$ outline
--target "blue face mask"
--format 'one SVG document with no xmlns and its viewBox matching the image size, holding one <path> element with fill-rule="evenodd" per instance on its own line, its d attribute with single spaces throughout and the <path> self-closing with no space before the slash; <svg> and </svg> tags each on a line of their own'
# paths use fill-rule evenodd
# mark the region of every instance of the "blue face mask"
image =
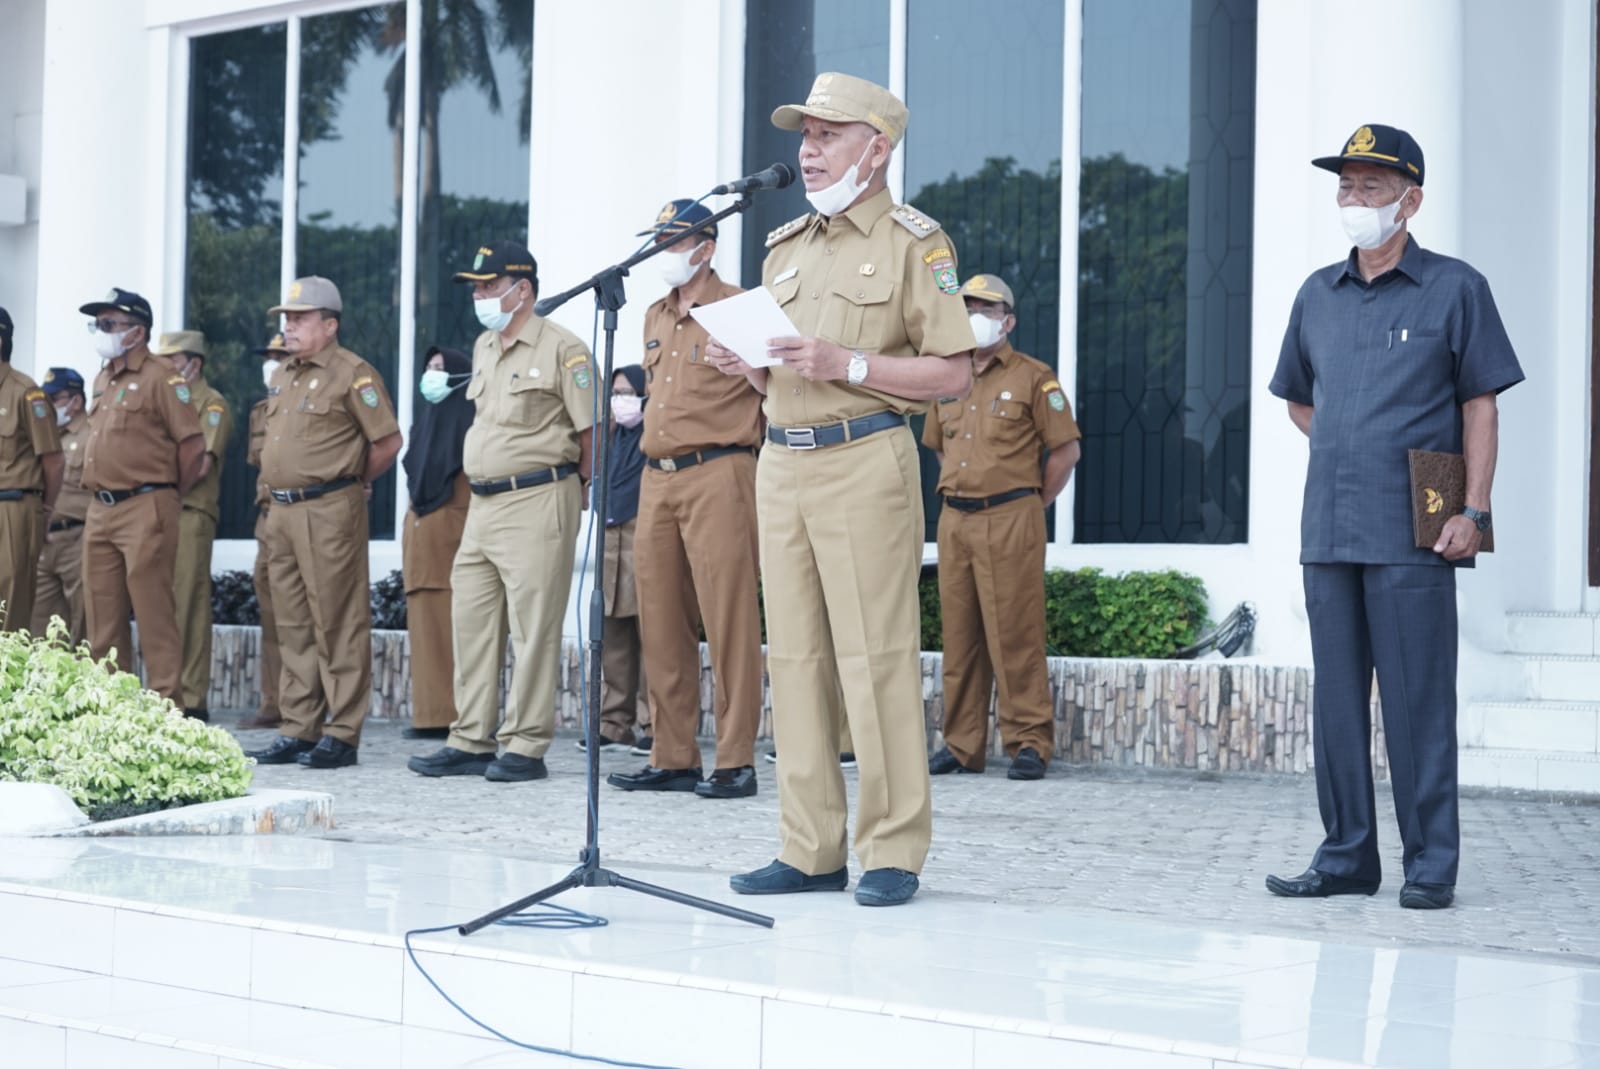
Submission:
<svg viewBox="0 0 1600 1069">
<path fill-rule="evenodd" d="M 422 376 L 420 382 L 420 392 L 426 401 L 436 404 L 443 401 L 452 392 L 465 383 L 460 382 L 452 384 L 451 379 L 470 379 L 470 374 L 465 373 L 452 375 L 443 370 L 429 369 Z"/>
</svg>

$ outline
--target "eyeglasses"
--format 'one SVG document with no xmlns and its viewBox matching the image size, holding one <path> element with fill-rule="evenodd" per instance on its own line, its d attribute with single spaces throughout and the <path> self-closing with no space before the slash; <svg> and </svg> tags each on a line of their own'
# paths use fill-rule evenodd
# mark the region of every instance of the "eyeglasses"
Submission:
<svg viewBox="0 0 1600 1069">
<path fill-rule="evenodd" d="M 128 321 L 120 321 L 108 317 L 91 321 L 86 326 L 88 333 L 93 334 L 97 332 L 109 333 L 118 333 L 144 324 Z"/>
</svg>

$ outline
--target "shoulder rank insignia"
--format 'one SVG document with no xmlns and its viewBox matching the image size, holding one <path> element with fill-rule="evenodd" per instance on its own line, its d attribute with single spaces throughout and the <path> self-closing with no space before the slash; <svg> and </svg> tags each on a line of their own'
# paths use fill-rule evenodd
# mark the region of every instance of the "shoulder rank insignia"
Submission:
<svg viewBox="0 0 1600 1069">
<path fill-rule="evenodd" d="M 767 234 L 765 243 L 766 247 L 771 248 L 799 232 L 814 217 L 809 213 L 791 220 Z"/>
<path fill-rule="evenodd" d="M 890 213 L 893 219 L 919 238 L 929 237 L 940 229 L 940 224 L 909 205 L 896 205 Z"/>
</svg>

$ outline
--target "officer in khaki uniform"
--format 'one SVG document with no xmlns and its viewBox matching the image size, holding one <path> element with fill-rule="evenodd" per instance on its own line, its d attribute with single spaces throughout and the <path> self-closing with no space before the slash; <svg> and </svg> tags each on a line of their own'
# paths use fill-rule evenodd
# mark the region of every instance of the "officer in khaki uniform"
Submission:
<svg viewBox="0 0 1600 1069">
<path fill-rule="evenodd" d="M 260 471 L 273 501 L 267 520 L 268 564 L 282 667 L 279 680 L 280 736 L 269 745 L 248 755 L 265 764 L 299 763 L 312 769 L 354 766 L 372 689 L 366 488 L 392 466 L 403 442 L 390 399 L 375 368 L 337 342 L 343 301 L 335 284 L 315 275 L 292 282 L 282 303 L 268 313 L 284 315 L 284 341 L 291 358 L 271 377 Z"/>
<path fill-rule="evenodd" d="M 10 366 L 14 343 L 14 324 L 6 310 L 0 307 L 0 613 L 4 613 L 0 627 L 23 631 L 31 622 L 38 565 L 45 534 L 45 518 L 53 509 L 62 481 L 63 462 L 55 413 L 46 395 L 31 378 Z"/>
<path fill-rule="evenodd" d="M 200 720 L 210 720 L 207 706 L 210 683 L 212 625 L 211 608 L 211 559 L 219 513 L 220 482 L 226 447 L 232 431 L 232 414 L 223 396 L 205 380 L 206 340 L 202 332 L 186 331 L 164 334 L 153 352 L 168 359 L 176 372 L 188 381 L 205 443 L 200 479 L 183 500 L 175 584 L 175 597 L 183 652 L 182 683 L 184 712 Z"/>
<path fill-rule="evenodd" d="M 894 95 L 876 84 L 842 74 L 819 74 L 807 104 L 776 109 L 774 125 L 802 131 L 799 166 L 815 214 L 797 219 L 770 234 L 762 279 L 802 336 L 773 340 L 771 368 L 749 368 L 720 345 L 711 346 L 712 360 L 729 372 L 742 372 L 767 395 L 768 438 L 758 465 L 757 496 L 781 805 L 779 859 L 762 869 L 732 878 L 734 891 L 751 894 L 841 889 L 848 883 L 845 794 L 839 764 L 840 722 L 847 717 L 861 774 L 854 846 L 864 871 L 854 897 L 865 906 L 899 905 L 912 898 L 931 838 L 931 814 L 920 671 L 919 575 L 924 527 L 918 457 L 906 419 L 936 397 L 964 395 L 969 389 L 974 338 L 959 296 L 954 246 L 934 221 L 891 200 L 885 177 L 892 151 L 905 131 L 907 109 Z"/>
<path fill-rule="evenodd" d="M 81 486 L 88 424 L 83 378 L 74 368 L 58 367 L 48 369 L 41 387 L 52 403 L 64 461 L 61 488 L 46 528 L 45 543 L 39 558 L 34 604 L 29 629 L 34 635 L 44 635 L 52 618 L 59 616 L 68 627 L 70 644 L 75 648 L 87 638 L 83 592 L 82 539 L 90 496 Z"/>
<path fill-rule="evenodd" d="M 258 663 L 260 702 L 256 713 L 241 720 L 239 727 L 249 729 L 280 727 L 281 721 L 278 694 L 281 665 L 276 628 L 276 619 L 269 578 L 270 554 L 267 535 L 267 518 L 271 500 L 265 481 L 259 475 L 261 451 L 266 435 L 266 413 L 268 398 L 264 397 L 253 405 L 249 413 L 247 465 L 257 470 L 256 499 L 257 516 L 254 528 L 257 549 L 253 572 L 253 582 L 259 613 L 259 656 Z M 262 368 L 264 385 L 270 389 L 273 376 L 288 354 L 281 334 L 276 334 L 265 347 L 254 350 L 256 355 L 264 357 Z"/>
<path fill-rule="evenodd" d="M 1040 361 L 1012 350 L 1007 337 L 1016 324 L 1014 296 L 1004 281 L 993 275 L 974 275 L 961 288 L 978 347 L 974 360 L 974 384 L 968 397 L 939 399 L 926 418 L 922 443 L 940 456 L 939 585 L 943 629 L 944 745 L 929 762 L 930 774 L 984 771 L 990 698 L 997 676 L 999 687 L 999 729 L 1012 762 L 1009 779 L 1041 780 L 1053 751 L 1054 721 L 1046 660 L 1044 572 L 1046 510 L 1064 487 L 1078 459 L 1080 433 L 1056 373 Z"/>
<path fill-rule="evenodd" d="M 83 483 L 92 494 L 83 539 L 83 569 L 90 648 L 97 658 L 116 648 L 118 668 L 132 670 L 130 610 L 138 619 L 140 646 L 147 686 L 175 703 L 180 702 L 182 649 L 176 617 L 174 582 L 182 498 L 198 479 L 204 443 L 188 383 L 148 349 L 152 314 L 142 295 L 114 288 L 105 300 L 82 305 L 103 364 L 92 389 Z"/>
<path fill-rule="evenodd" d="M 643 359 L 648 397 L 641 447 L 646 456 L 634 550 L 644 662 L 655 720 L 654 745 L 649 765 L 636 774 L 613 774 L 607 781 L 624 790 L 690 790 L 709 799 L 747 797 L 758 791 L 752 759 L 763 699 L 755 490 L 756 450 L 761 437 L 761 395 L 745 378 L 727 376 L 705 361 L 707 334 L 689 310 L 743 292 L 714 272 L 716 227 L 686 239 L 675 236 L 711 215 L 709 208 L 680 199 L 664 206 L 647 234 L 670 249 L 655 260 L 670 291 L 646 311 Z M 715 680 L 716 759 L 713 773 L 701 781 L 698 626 L 703 622 Z"/>
</svg>

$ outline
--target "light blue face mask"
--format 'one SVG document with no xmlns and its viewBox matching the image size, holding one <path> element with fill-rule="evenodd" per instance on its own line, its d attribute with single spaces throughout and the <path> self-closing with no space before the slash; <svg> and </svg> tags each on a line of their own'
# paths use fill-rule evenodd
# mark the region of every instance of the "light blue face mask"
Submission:
<svg viewBox="0 0 1600 1069">
<path fill-rule="evenodd" d="M 451 392 L 465 384 L 465 380 L 470 379 L 470 373 L 461 373 L 453 375 L 443 370 L 429 368 L 422 376 L 420 382 L 420 392 L 426 401 L 436 404 L 443 401 Z M 459 379 L 464 381 L 452 384 L 451 379 Z"/>
</svg>

